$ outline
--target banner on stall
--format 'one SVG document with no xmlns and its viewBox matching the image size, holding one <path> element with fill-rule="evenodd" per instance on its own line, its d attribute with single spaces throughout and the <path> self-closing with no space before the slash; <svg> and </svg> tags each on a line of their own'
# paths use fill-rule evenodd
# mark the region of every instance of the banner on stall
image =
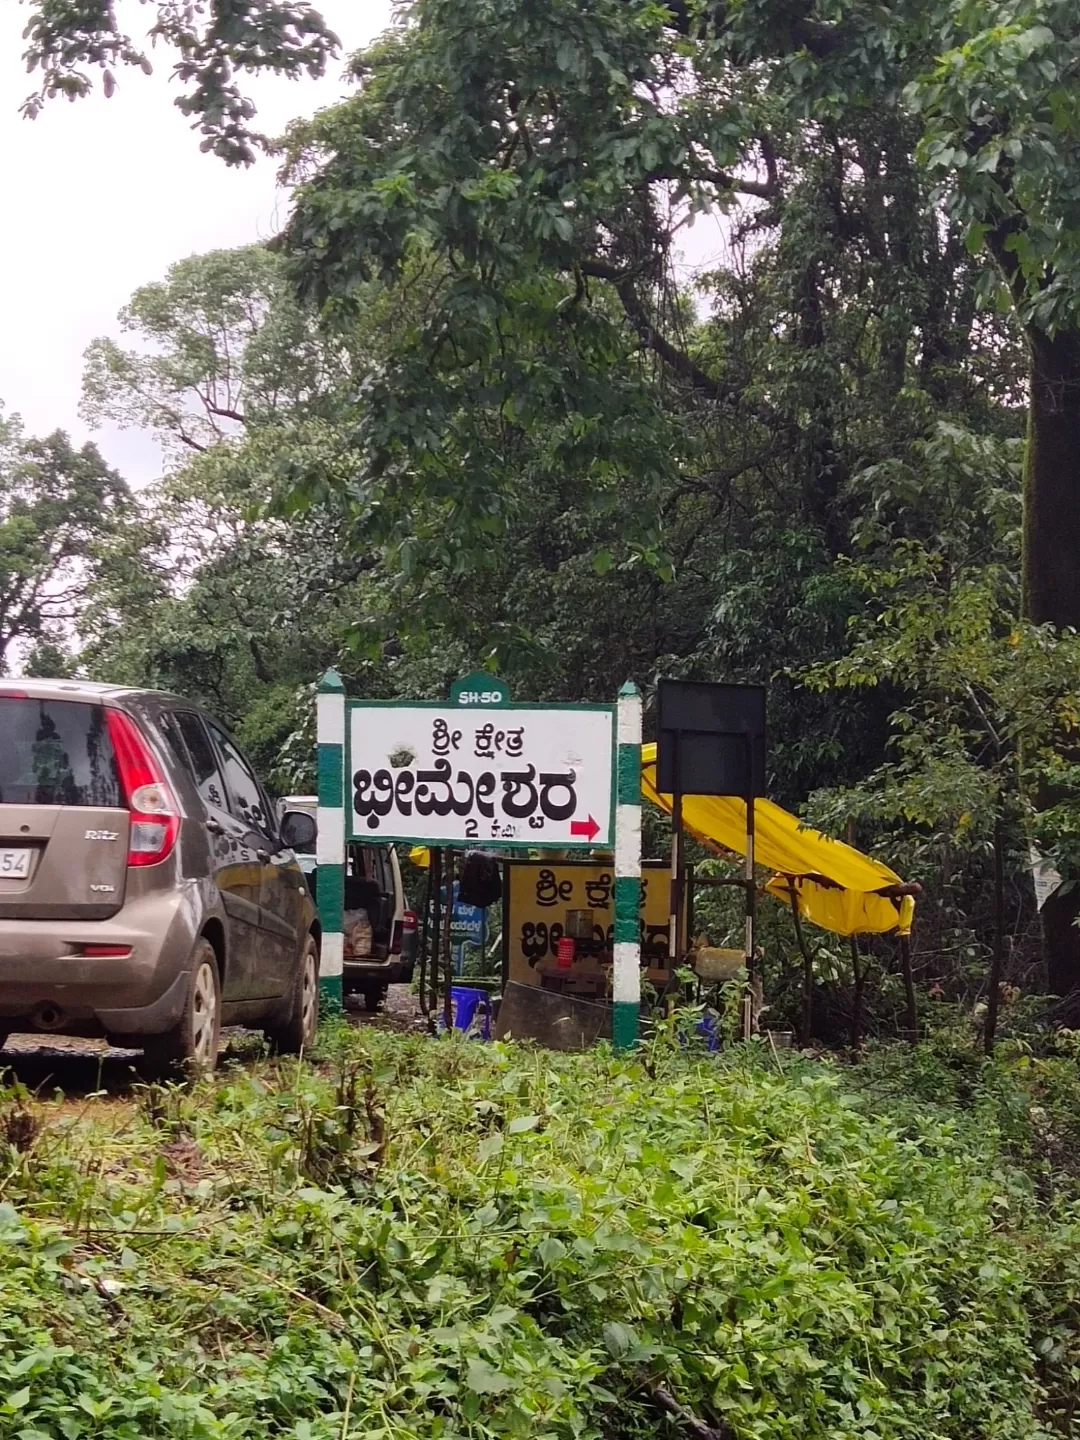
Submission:
<svg viewBox="0 0 1080 1440">
<path fill-rule="evenodd" d="M 573 974 L 597 974 L 611 964 L 614 930 L 613 896 L 614 870 L 611 865 L 514 860 L 507 865 L 508 882 L 504 895 L 504 943 L 508 980 L 539 987 L 546 969 L 558 971 L 559 942 L 566 936 L 568 912 L 575 912 L 576 929 L 582 924 L 581 912 L 591 912 L 590 938 L 576 940 Z M 642 867 L 640 904 L 641 964 L 654 984 L 664 984 L 670 975 L 668 954 L 671 892 L 671 868 L 663 861 Z"/>
</svg>

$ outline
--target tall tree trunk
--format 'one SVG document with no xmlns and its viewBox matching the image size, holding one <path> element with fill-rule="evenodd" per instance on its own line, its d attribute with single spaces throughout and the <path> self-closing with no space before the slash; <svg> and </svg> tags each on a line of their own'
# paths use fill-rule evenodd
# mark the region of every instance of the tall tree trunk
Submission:
<svg viewBox="0 0 1080 1440">
<path fill-rule="evenodd" d="M 1070 330 L 1053 337 L 1029 329 L 1028 338 L 1031 361 L 1028 443 L 1024 479 L 1023 587 L 1025 616 L 1035 622 L 1080 628 L 1080 331 Z M 1063 896 L 1051 895 L 1042 912 L 1051 992 L 1062 996 L 1080 988 L 1080 896 L 1080 885 Z"/>
<path fill-rule="evenodd" d="M 1051 338 L 1034 330 L 1028 336 L 1031 357 L 1029 431 L 1024 483 L 1023 583 L 1025 615 L 1035 622 L 1080 628 L 1080 332 L 1071 330 Z"/>
</svg>

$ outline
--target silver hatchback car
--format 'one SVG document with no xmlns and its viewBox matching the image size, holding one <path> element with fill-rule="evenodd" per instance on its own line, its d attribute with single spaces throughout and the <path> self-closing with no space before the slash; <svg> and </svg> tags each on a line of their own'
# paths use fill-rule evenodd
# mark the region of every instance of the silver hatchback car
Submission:
<svg viewBox="0 0 1080 1440">
<path fill-rule="evenodd" d="M 296 1052 L 312 1042 L 317 1027 L 320 930 L 315 907 L 293 848 L 310 844 L 314 819 L 300 810 L 277 815 L 246 757 L 222 727 L 199 707 L 168 694 L 70 681 L 0 681 L 0 1044 L 12 1030 L 105 1037 L 117 1044 L 143 1049 L 152 1072 L 207 1071 L 216 1063 L 223 1023 L 261 1027 L 278 1050 Z"/>
</svg>

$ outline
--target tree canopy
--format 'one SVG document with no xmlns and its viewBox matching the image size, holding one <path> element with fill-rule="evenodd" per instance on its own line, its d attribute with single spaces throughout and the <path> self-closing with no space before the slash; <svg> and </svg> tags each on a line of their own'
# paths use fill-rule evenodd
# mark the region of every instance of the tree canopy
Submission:
<svg viewBox="0 0 1080 1440">
<path fill-rule="evenodd" d="M 242 88 L 242 76 L 268 70 L 290 77 L 323 75 L 328 59 L 337 52 L 338 40 L 309 0 L 194 0 L 153 0 L 154 20 L 144 40 L 126 32 L 118 21 L 116 0 L 26 0 L 29 14 L 25 32 L 27 69 L 40 76 L 40 83 L 23 104 L 23 113 L 33 119 L 46 101 L 61 95 L 72 101 L 87 95 L 94 85 L 93 72 L 99 71 L 103 92 L 110 97 L 118 86 L 117 71 L 129 66 L 151 73 L 150 49 L 160 43 L 174 56 L 173 73 L 184 91 L 174 102 L 203 135 L 202 146 L 232 165 L 249 164 L 266 138 L 253 128 L 256 108 Z"/>
<path fill-rule="evenodd" d="M 20 646 L 25 656 L 39 646 L 62 646 L 71 639 L 77 622 L 97 600 L 125 562 L 125 530 L 134 518 L 128 488 L 90 443 L 76 450 L 68 436 L 59 431 L 41 440 L 25 436 L 18 418 L 0 418 L 0 674 L 8 671 L 12 647 Z"/>
</svg>

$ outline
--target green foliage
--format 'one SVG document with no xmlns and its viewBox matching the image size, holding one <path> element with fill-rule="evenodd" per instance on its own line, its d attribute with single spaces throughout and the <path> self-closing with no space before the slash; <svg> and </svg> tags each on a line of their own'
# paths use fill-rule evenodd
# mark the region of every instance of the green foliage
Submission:
<svg viewBox="0 0 1080 1440">
<path fill-rule="evenodd" d="M 1080 265 L 1074 217 L 1080 204 L 1078 122 L 1080 112 L 1073 76 L 1078 50 L 1075 10 L 1068 0 L 1043 0 L 1031 5 L 942 6 L 948 17 L 936 63 L 909 89 L 909 97 L 927 119 L 920 155 L 958 218 L 967 226 L 967 242 L 974 251 L 986 244 L 1000 264 L 1001 304 L 1016 304 L 1024 322 L 1045 333 L 1076 326 L 1080 318 L 1076 300 Z M 985 274 L 984 296 L 995 299 L 994 275 Z"/>
<path fill-rule="evenodd" d="M 125 567 L 126 531 L 135 516 L 125 482 L 105 464 L 95 446 L 87 444 L 76 450 L 66 434 L 58 431 L 42 440 L 24 436 L 18 419 L 5 420 L 0 415 L 0 673 L 8 667 L 11 646 L 61 645 L 98 590 Z"/>
<path fill-rule="evenodd" d="M 976 1066 L 967 1110 L 890 1098 L 884 1071 L 854 1076 L 793 1062 L 782 1072 L 750 1052 L 701 1063 L 659 1042 L 640 1060 L 542 1055 L 514 1048 L 344 1031 L 321 1069 L 255 1066 L 184 1093 L 149 1091 L 139 1106 L 71 1112 L 12 1093 L 6 1109 L 0 1300 L 4 1405 L 0 1433 L 24 1437 L 297 1435 L 629 1437 L 658 1429 L 648 1390 L 662 1384 L 688 1410 L 743 1437 L 873 1435 L 1044 1437 L 1076 1389 L 1075 1214 L 1066 1195 L 1052 1212 L 1035 1207 L 1014 1140 L 1039 1120 L 1030 1069 Z M 1004 1122 L 989 1100 L 1009 1100 Z"/>
<path fill-rule="evenodd" d="M 233 165 L 250 164 L 266 138 L 251 129 L 256 107 L 242 92 L 238 76 L 269 70 L 292 78 L 321 75 L 339 45 L 318 12 L 304 0 L 268 5 L 258 0 L 237 4 L 227 0 L 213 0 L 193 5 L 156 0 L 156 17 L 147 37 L 154 46 L 160 41 L 177 55 L 172 72 L 185 90 L 174 102 L 202 133 L 201 147 Z M 110 97 L 118 86 L 114 70 L 126 65 L 151 73 L 151 63 L 142 44 L 119 27 L 115 0 L 32 0 L 25 32 L 27 69 L 41 72 L 41 86 L 24 102 L 23 113 L 33 119 L 48 99 L 61 95 L 72 101 L 88 94 L 93 85 L 89 70 L 100 69 L 104 93 Z"/>
</svg>

